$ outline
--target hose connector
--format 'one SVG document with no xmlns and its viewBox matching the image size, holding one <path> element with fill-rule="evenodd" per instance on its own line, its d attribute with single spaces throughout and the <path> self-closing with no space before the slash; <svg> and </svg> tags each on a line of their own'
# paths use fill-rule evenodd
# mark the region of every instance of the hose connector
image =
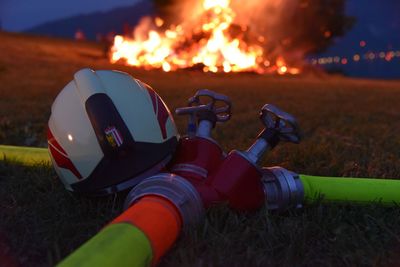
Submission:
<svg viewBox="0 0 400 267">
<path fill-rule="evenodd" d="M 302 207 L 303 199 L 304 201 L 304 188 L 298 174 L 287 170 L 281 167 L 271 167 L 269 168 L 263 168 L 262 170 L 263 174 L 262 181 L 267 202 L 267 208 L 270 210 L 284 211 L 288 209 L 293 207 L 298 208 Z"/>
<path fill-rule="evenodd" d="M 184 227 L 200 223 L 204 217 L 204 207 L 200 196 L 192 184 L 188 181 L 180 176 L 169 173 L 161 173 L 154 176 L 147 178 L 144 180 L 130 191 L 125 201 L 124 208 L 127 209 L 142 197 L 150 195 L 156 195 L 167 199 L 172 203 L 173 203 L 180 213 Z"/>
</svg>

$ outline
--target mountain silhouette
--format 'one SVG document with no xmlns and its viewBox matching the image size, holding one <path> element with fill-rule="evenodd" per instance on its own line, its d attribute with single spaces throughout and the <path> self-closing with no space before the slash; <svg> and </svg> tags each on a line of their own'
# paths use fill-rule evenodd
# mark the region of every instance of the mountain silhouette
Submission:
<svg viewBox="0 0 400 267">
<path fill-rule="evenodd" d="M 127 25 L 134 26 L 138 23 L 141 17 L 153 14 L 154 9 L 151 1 L 144 0 L 131 6 L 121 7 L 104 12 L 97 12 L 88 14 L 71 16 L 66 18 L 44 23 L 31 28 L 25 31 L 27 33 L 50 36 L 68 38 L 73 38 L 77 30 L 81 30 L 87 39 L 95 40 L 97 34 L 102 34 L 104 35 L 110 32 L 121 33 Z"/>
</svg>

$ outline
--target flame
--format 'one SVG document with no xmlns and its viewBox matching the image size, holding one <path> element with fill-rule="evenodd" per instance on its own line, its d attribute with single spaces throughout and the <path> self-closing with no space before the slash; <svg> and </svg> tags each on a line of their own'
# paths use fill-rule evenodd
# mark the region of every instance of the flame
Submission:
<svg viewBox="0 0 400 267">
<path fill-rule="evenodd" d="M 183 25 L 172 25 L 162 31 L 161 27 L 166 25 L 163 19 L 156 17 L 150 24 L 148 17 L 136 27 L 133 37 L 117 35 L 114 39 L 114 43 L 111 49 L 111 62 L 122 61 L 129 65 L 147 69 L 158 68 L 166 72 L 172 71 L 182 68 L 190 68 L 201 65 L 204 72 L 236 72 L 249 71 L 263 73 L 274 71 L 279 74 L 298 74 L 301 69 L 288 67 L 283 58 L 278 56 L 275 60 L 268 59 L 262 46 L 267 39 L 263 36 L 257 36 L 250 44 L 243 40 L 248 27 L 239 24 L 241 32 L 231 35 L 231 26 L 238 26 L 235 22 L 236 13 L 230 6 L 231 0 L 203 0 L 202 5 L 200 25 L 184 29 Z M 197 39 L 193 40 L 194 35 Z"/>
</svg>

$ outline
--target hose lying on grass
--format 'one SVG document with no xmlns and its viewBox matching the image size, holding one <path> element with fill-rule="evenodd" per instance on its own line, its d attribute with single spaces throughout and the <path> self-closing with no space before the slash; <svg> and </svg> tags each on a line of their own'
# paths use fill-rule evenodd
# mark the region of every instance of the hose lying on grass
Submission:
<svg viewBox="0 0 400 267">
<path fill-rule="evenodd" d="M 126 199 L 125 206 L 125 211 L 96 235 L 60 263 L 58 267 L 68 267 L 79 266 L 83 267 L 100 266 L 108 267 L 119 266 L 148 266 L 157 264 L 159 260 L 173 245 L 183 229 L 201 223 L 204 217 L 203 203 L 196 190 L 191 183 L 176 175 L 164 173 L 149 178 L 131 190 Z"/>
<path fill-rule="evenodd" d="M 376 201 L 382 204 L 387 205 L 400 204 L 400 180 L 390 179 L 353 178 L 343 177 L 325 177 L 304 175 L 300 175 L 300 179 L 302 182 L 304 190 L 304 202 L 314 202 L 323 195 L 323 201 L 334 202 L 369 203 L 367 202 Z"/>
<path fill-rule="evenodd" d="M 28 147 L 16 146 L 12 146 L 0 145 L 0 160 L 5 161 L 12 162 L 26 166 L 32 166 L 36 164 L 51 164 L 49 153 L 47 148 Z"/>
<path fill-rule="evenodd" d="M 172 203 L 164 198 L 157 196 L 147 196 L 142 198 L 104 228 L 96 235 L 59 264 L 58 267 L 91 266 L 110 266 L 131 267 L 148 266 L 156 264 L 160 258 L 175 242 L 181 230 L 182 223 L 179 212 Z"/>
</svg>

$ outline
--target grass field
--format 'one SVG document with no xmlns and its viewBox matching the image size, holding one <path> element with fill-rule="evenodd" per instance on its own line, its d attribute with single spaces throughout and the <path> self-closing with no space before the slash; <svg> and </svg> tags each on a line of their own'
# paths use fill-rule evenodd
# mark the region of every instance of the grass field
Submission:
<svg viewBox="0 0 400 267">
<path fill-rule="evenodd" d="M 353 79 L 337 76 L 304 75 L 296 77 L 261 76 L 252 74 L 219 75 L 184 71 L 169 73 L 154 71 L 135 70 L 119 65 L 112 65 L 102 56 L 102 48 L 95 44 L 4 33 L 0 33 L 0 144 L 46 146 L 45 131 L 52 101 L 77 70 L 86 67 L 96 69 L 116 69 L 125 71 L 151 85 L 164 99 L 171 109 L 184 105 L 186 101 L 197 89 L 206 88 L 228 95 L 234 101 L 232 121 L 217 127 L 215 137 L 227 151 L 234 149 L 247 149 L 262 127 L 257 114 L 264 103 L 272 103 L 297 116 L 305 139 L 300 145 L 280 145 L 263 160 L 264 166 L 279 165 L 299 173 L 318 175 L 366 177 L 400 178 L 400 81 L 380 81 Z M 161 266 L 400 266 L 400 207 L 385 208 L 375 204 L 360 206 L 319 203 L 282 214 L 270 214 L 265 210 L 250 214 L 237 214 L 222 206 L 209 210 L 205 224 L 182 236 L 171 252 L 163 259 Z M 21 167 L 9 162 L 0 161 L 0 238 L 7 247 L 0 248 L 16 259 L 21 266 L 52 266 L 92 236 L 104 225 L 121 212 L 123 194 L 102 198 L 90 198 L 80 197 L 66 191 L 50 166 Z M 180 131 L 184 132 L 185 118 L 176 118 Z"/>
</svg>

